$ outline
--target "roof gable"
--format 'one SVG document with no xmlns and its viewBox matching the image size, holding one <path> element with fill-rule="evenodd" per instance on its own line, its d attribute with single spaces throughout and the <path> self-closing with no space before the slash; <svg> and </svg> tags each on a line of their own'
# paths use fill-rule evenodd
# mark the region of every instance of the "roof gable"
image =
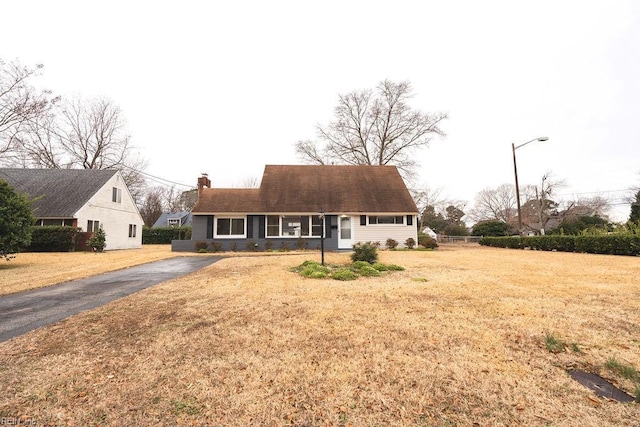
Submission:
<svg viewBox="0 0 640 427">
<path fill-rule="evenodd" d="M 300 213 L 321 211 L 339 213 L 375 212 L 386 213 L 398 213 L 417 212 L 416 206 L 395 166 L 311 165 L 266 165 L 259 189 L 203 189 L 193 212 L 201 213 L 240 212 L 255 213 Z"/>
<path fill-rule="evenodd" d="M 116 174 L 118 170 L 64 169 L 24 169 L 0 168 L 0 179 L 5 181 L 18 192 L 25 194 L 34 200 L 33 204 L 34 216 L 42 218 L 72 218 L 78 210 Z"/>
</svg>

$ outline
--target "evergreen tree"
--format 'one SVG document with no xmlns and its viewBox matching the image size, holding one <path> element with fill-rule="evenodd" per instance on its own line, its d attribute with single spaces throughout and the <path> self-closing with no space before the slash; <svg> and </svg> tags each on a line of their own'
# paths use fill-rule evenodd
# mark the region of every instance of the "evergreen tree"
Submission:
<svg viewBox="0 0 640 427">
<path fill-rule="evenodd" d="M 34 222 L 34 218 L 31 209 L 31 203 L 27 197 L 17 193 L 4 181 L 0 181 L 0 258 L 4 258 L 8 261 L 16 253 L 30 244 L 31 240 L 32 227 Z"/>
</svg>

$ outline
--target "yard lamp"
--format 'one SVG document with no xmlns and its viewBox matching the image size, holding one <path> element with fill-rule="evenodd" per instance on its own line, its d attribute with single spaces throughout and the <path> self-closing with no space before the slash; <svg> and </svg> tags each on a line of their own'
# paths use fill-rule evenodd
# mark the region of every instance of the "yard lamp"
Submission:
<svg viewBox="0 0 640 427">
<path fill-rule="evenodd" d="M 324 225 L 325 216 L 324 211 L 321 210 L 318 215 L 319 218 L 321 223 L 320 241 L 321 243 L 321 262 L 323 266 L 325 265 L 324 252 L 324 235 L 325 223 Z"/>
<path fill-rule="evenodd" d="M 518 224 L 518 231 L 520 235 L 522 232 L 522 224 L 521 205 L 520 200 L 518 179 L 516 159 L 516 150 L 532 142 L 537 141 L 543 142 L 548 140 L 548 137 L 539 137 L 526 142 L 516 146 L 513 142 L 512 147 L 515 181 L 516 197 L 517 202 Z"/>
</svg>

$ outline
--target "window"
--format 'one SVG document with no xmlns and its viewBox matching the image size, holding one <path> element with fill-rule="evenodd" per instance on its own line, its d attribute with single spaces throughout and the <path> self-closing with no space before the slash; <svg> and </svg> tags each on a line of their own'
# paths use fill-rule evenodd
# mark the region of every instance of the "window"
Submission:
<svg viewBox="0 0 640 427">
<path fill-rule="evenodd" d="M 136 237 L 137 225 L 135 224 L 129 224 L 129 236 L 130 238 L 134 238 Z"/>
<path fill-rule="evenodd" d="M 243 237 L 245 234 L 245 218 L 215 218 L 216 224 L 216 236 L 230 236 Z"/>
<path fill-rule="evenodd" d="M 266 237 L 300 237 L 321 236 L 321 219 L 316 215 L 304 216 L 268 215 L 266 222 Z"/>
<path fill-rule="evenodd" d="M 404 224 L 404 216 L 369 216 L 369 225 L 381 225 L 396 224 L 400 225 Z"/>
<path fill-rule="evenodd" d="M 167 224 L 168 222 L 168 226 L 180 226 L 180 219 L 168 219 Z"/>
<path fill-rule="evenodd" d="M 112 202 L 117 203 L 121 203 L 121 189 L 116 187 L 113 187 L 112 190 Z"/>
<path fill-rule="evenodd" d="M 99 221 L 95 220 L 88 220 L 87 223 L 87 227 L 86 231 L 89 232 L 94 232 L 98 231 L 99 227 Z"/>
</svg>

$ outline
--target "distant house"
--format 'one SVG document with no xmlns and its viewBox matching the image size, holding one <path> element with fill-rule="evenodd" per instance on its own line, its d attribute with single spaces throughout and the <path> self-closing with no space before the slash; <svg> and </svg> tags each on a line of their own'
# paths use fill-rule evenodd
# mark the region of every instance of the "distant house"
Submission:
<svg viewBox="0 0 640 427">
<path fill-rule="evenodd" d="M 402 248 L 409 237 L 417 241 L 417 208 L 395 166 L 292 165 L 266 165 L 260 188 L 238 189 L 212 188 L 209 180 L 205 175 L 198 179 L 198 199 L 193 209 L 192 241 L 172 241 L 173 251 L 194 251 L 194 241 L 213 243 L 225 250 L 234 248 L 240 251 L 255 245 L 259 248 L 304 247 L 319 248 L 323 219 L 324 227 L 325 247 L 330 250 L 351 249 L 356 242 L 378 242 L 384 246 L 388 238 L 395 239 Z"/>
<path fill-rule="evenodd" d="M 36 226 L 69 226 L 78 227 L 87 232 L 94 232 L 101 226 L 106 234 L 106 250 L 140 248 L 142 241 L 142 232 L 143 220 L 119 170 L 53 169 L 16 169 L 0 168 L 0 180 L 4 180 L 18 192 L 25 194 L 33 200 L 33 212 L 36 219 Z"/>
<path fill-rule="evenodd" d="M 165 227 L 175 227 L 192 226 L 192 216 L 191 212 L 187 211 L 182 211 L 180 212 L 173 212 L 163 213 L 156 221 L 152 226 L 152 228 Z"/>
</svg>

